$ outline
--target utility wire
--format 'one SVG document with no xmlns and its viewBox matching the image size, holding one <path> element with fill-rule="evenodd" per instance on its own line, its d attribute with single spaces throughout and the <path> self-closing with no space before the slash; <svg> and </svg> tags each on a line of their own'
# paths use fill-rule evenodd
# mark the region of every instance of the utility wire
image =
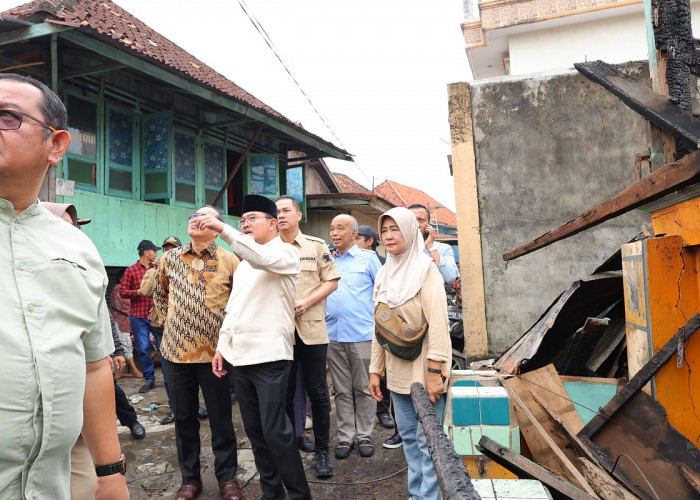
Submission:
<svg viewBox="0 0 700 500">
<path fill-rule="evenodd" d="M 345 151 L 348 149 L 341 140 L 330 125 L 321 114 L 285 63 L 271 38 L 255 15 L 251 13 L 244 0 L 238 0 L 238 4 L 251 22 L 264 41 L 273 53 L 301 93 L 305 98 L 315 113 Z M 369 181 L 371 180 L 367 173 L 361 168 L 354 157 L 352 160 L 364 177 Z"/>
</svg>

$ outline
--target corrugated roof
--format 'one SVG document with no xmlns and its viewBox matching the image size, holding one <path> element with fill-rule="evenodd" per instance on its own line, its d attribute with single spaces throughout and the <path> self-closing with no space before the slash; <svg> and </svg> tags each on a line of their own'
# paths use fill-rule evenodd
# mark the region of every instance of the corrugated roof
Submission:
<svg viewBox="0 0 700 500">
<path fill-rule="evenodd" d="M 258 99 L 177 45 L 160 34 L 119 6 L 109 0 L 35 0 L 0 13 L 0 19 L 21 19 L 42 22 L 46 20 L 54 20 L 74 26 L 79 31 L 101 39 L 168 69 L 174 70 L 224 95 L 265 113 L 314 137 L 330 145 L 331 143 L 307 131 Z"/>
<path fill-rule="evenodd" d="M 457 221 L 456 214 L 450 210 L 446 208 L 438 201 L 422 191 L 390 180 L 386 180 L 374 188 L 374 193 L 397 206 L 407 207 L 412 204 L 421 204 L 429 207 L 433 218 L 439 222 L 451 226 L 457 226 Z"/>
</svg>

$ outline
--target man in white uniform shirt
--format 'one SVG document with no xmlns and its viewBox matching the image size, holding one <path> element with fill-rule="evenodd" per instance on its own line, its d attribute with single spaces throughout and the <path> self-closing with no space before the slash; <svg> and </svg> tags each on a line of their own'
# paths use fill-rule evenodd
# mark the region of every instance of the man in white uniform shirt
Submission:
<svg viewBox="0 0 700 500">
<path fill-rule="evenodd" d="M 285 244 L 278 235 L 276 204 L 264 196 L 246 195 L 243 201 L 241 224 L 242 232 L 210 216 L 198 217 L 199 225 L 220 233 L 221 238 L 231 246 L 242 261 L 234 273 L 233 285 L 212 366 L 214 374 L 219 377 L 226 375 L 223 359 L 232 365 L 234 384 L 246 433 L 251 442 L 261 487 L 263 498 L 286 498 L 285 488 L 291 499 L 312 499 L 292 426 L 285 412 L 288 379 L 293 357 L 294 319 L 294 303 L 297 278 L 300 272 L 300 252 L 292 245 Z"/>
</svg>

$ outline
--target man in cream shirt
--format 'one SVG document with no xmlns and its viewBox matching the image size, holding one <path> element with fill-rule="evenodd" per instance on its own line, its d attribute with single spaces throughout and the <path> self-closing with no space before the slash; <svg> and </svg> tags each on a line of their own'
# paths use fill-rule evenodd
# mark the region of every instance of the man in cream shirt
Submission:
<svg viewBox="0 0 700 500">
<path fill-rule="evenodd" d="M 300 271 L 299 251 L 293 246 L 284 243 L 277 234 L 277 206 L 268 198 L 256 195 L 246 195 L 243 201 L 241 224 L 242 232 L 210 216 L 199 217 L 197 221 L 201 228 L 208 228 L 220 233 L 221 238 L 231 246 L 242 261 L 234 274 L 233 285 L 212 366 L 214 374 L 219 377 L 226 375 L 223 359 L 232 365 L 234 383 L 245 430 L 251 442 L 258 471 L 263 498 L 286 498 L 285 488 L 291 499 L 310 499 L 311 495 L 299 452 L 295 444 L 293 428 L 285 412 L 288 378 L 293 357 L 294 321 L 294 302 L 297 278 Z"/>
</svg>

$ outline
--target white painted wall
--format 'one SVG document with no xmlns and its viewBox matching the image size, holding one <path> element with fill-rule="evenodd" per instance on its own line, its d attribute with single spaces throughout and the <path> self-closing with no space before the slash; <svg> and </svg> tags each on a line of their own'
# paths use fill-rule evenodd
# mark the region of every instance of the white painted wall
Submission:
<svg viewBox="0 0 700 500">
<path fill-rule="evenodd" d="M 611 64 L 648 59 L 646 36 L 645 19 L 642 12 L 628 15 L 544 30 L 533 31 L 510 35 L 508 39 L 510 62 L 510 74 L 518 75 L 557 69 L 572 68 L 574 63 L 600 59 Z M 694 3 L 691 7 L 693 31 L 696 37 L 700 31 L 700 5 Z"/>
</svg>

